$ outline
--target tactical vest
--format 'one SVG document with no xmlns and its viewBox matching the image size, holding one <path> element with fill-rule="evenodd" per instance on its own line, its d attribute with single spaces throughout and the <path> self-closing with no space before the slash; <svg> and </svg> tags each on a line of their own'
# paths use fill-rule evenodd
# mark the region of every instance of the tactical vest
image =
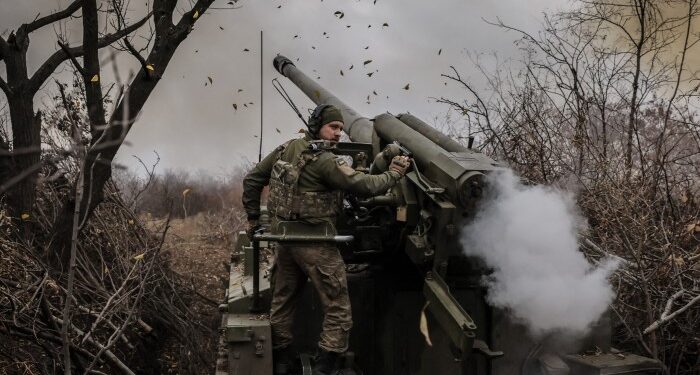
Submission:
<svg viewBox="0 0 700 375">
<path fill-rule="evenodd" d="M 323 150 L 313 148 L 302 152 L 291 163 L 278 159 L 272 169 L 269 185 L 268 209 L 271 214 L 285 220 L 298 220 L 318 218 L 335 217 L 341 210 L 343 198 L 343 192 L 338 190 L 334 191 L 300 192 L 298 183 L 304 168 L 307 164 L 318 159 Z M 281 157 L 290 141 L 280 147 L 279 154 Z"/>
</svg>

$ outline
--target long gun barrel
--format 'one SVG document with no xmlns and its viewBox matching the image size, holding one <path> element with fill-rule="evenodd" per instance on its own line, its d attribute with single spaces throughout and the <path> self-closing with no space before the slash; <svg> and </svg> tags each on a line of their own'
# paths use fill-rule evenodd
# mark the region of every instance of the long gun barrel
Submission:
<svg viewBox="0 0 700 375">
<path fill-rule="evenodd" d="M 278 72 L 288 78 L 316 104 L 332 104 L 340 109 L 345 121 L 346 131 L 353 142 L 373 143 L 375 154 L 381 145 L 393 142 L 398 142 L 411 151 L 417 164 L 431 182 L 444 189 L 451 201 L 465 208 L 473 207 L 474 200 L 480 195 L 482 172 L 499 168 L 498 164 L 483 154 L 469 150 L 412 115 L 402 115 L 398 118 L 388 113 L 382 114 L 371 120 L 361 115 L 330 92 L 306 75 L 284 56 L 277 56 L 274 60 L 274 65 Z M 431 186 L 423 186 L 426 190 L 430 190 Z"/>
</svg>

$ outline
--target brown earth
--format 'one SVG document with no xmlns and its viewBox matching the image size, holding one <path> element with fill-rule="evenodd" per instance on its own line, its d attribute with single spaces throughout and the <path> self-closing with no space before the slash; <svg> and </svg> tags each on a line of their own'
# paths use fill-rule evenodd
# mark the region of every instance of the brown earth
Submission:
<svg viewBox="0 0 700 375">
<path fill-rule="evenodd" d="M 208 215 L 202 213 L 183 219 L 171 219 L 163 250 L 169 255 L 172 270 L 178 274 L 189 288 L 198 296 L 190 307 L 193 314 L 193 320 L 201 326 L 202 340 L 209 364 L 208 368 L 199 370 L 195 373 L 208 374 L 214 373 L 218 339 L 218 332 L 221 316 L 218 310 L 218 305 L 223 302 L 229 275 L 228 269 L 234 244 L 234 236 L 241 227 L 240 220 L 234 215 L 225 216 L 217 214 Z M 183 355 L 177 343 L 173 342 L 164 345 L 161 353 L 157 353 L 162 374 L 193 373 L 191 369 L 182 368 L 179 358 Z M 165 220 L 143 217 L 144 221 L 152 230 L 162 230 Z"/>
</svg>

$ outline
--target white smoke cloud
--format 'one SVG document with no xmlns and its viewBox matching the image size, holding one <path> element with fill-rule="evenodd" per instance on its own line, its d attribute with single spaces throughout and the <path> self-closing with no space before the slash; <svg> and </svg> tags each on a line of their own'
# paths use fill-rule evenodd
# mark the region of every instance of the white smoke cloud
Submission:
<svg viewBox="0 0 700 375">
<path fill-rule="evenodd" d="M 532 334 L 540 336 L 556 331 L 578 336 L 584 334 L 603 314 L 614 297 L 614 293 L 606 278 L 617 267 L 614 261 L 606 261 L 596 268 L 591 266 L 578 249 L 577 234 L 583 222 L 570 195 L 556 189 L 542 186 L 524 186 L 512 171 L 508 170 L 490 175 L 491 195 L 477 214 L 473 222 L 464 228 L 462 235 L 462 243 L 466 253 L 482 258 L 494 271 L 485 281 L 488 288 L 488 302 L 495 306 L 506 309 L 513 317 L 527 326 Z"/>
</svg>

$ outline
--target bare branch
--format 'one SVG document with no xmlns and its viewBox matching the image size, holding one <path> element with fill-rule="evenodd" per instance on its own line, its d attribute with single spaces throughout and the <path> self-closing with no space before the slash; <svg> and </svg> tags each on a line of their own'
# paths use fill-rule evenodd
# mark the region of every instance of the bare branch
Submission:
<svg viewBox="0 0 700 375">
<path fill-rule="evenodd" d="M 85 75 L 85 71 L 76 58 L 70 50 L 68 46 L 67 46 L 63 43 L 59 41 L 60 42 L 57 42 L 61 48 L 66 54 L 69 58 L 78 72 L 82 75 L 84 76 Z"/>
<path fill-rule="evenodd" d="M 143 57 L 130 42 L 127 37 L 123 39 L 124 44 L 132 55 L 140 62 L 142 69 L 147 72 L 150 72 L 147 67 L 147 63 L 145 59 Z"/>
<path fill-rule="evenodd" d="M 26 33 L 29 33 L 49 24 L 70 17 L 74 13 L 80 8 L 82 4 L 82 0 L 76 0 L 67 7 L 67 8 L 63 10 L 41 18 L 39 18 L 28 24 L 22 25 L 26 29 Z"/>
<path fill-rule="evenodd" d="M 67 51 L 59 50 L 46 60 L 43 65 L 39 68 L 31 78 L 28 86 L 30 92 L 35 92 L 40 88 L 43 83 L 55 70 L 62 62 L 69 58 Z M 152 13 L 150 11 L 146 16 L 139 21 L 123 29 L 103 37 L 98 40 L 98 48 L 102 48 L 115 42 L 139 28 L 148 21 Z M 69 48 L 70 53 L 75 57 L 81 57 L 85 53 L 83 46 Z"/>
<path fill-rule="evenodd" d="M 13 91 L 4 80 L 0 76 L 0 87 L 7 97 L 10 97 L 13 93 Z"/>
<path fill-rule="evenodd" d="M 664 312 L 661 317 L 646 328 L 643 332 L 645 334 L 651 333 L 657 329 L 662 325 L 670 321 L 680 314 L 687 310 L 700 300 L 700 295 L 697 295 L 692 299 L 685 305 L 674 312 L 670 314 L 666 314 L 667 311 Z M 684 291 L 680 291 L 673 295 L 669 301 L 667 305 L 666 310 L 670 310 L 668 305 L 673 303 L 672 299 L 677 298 L 679 294 Z"/>
</svg>

